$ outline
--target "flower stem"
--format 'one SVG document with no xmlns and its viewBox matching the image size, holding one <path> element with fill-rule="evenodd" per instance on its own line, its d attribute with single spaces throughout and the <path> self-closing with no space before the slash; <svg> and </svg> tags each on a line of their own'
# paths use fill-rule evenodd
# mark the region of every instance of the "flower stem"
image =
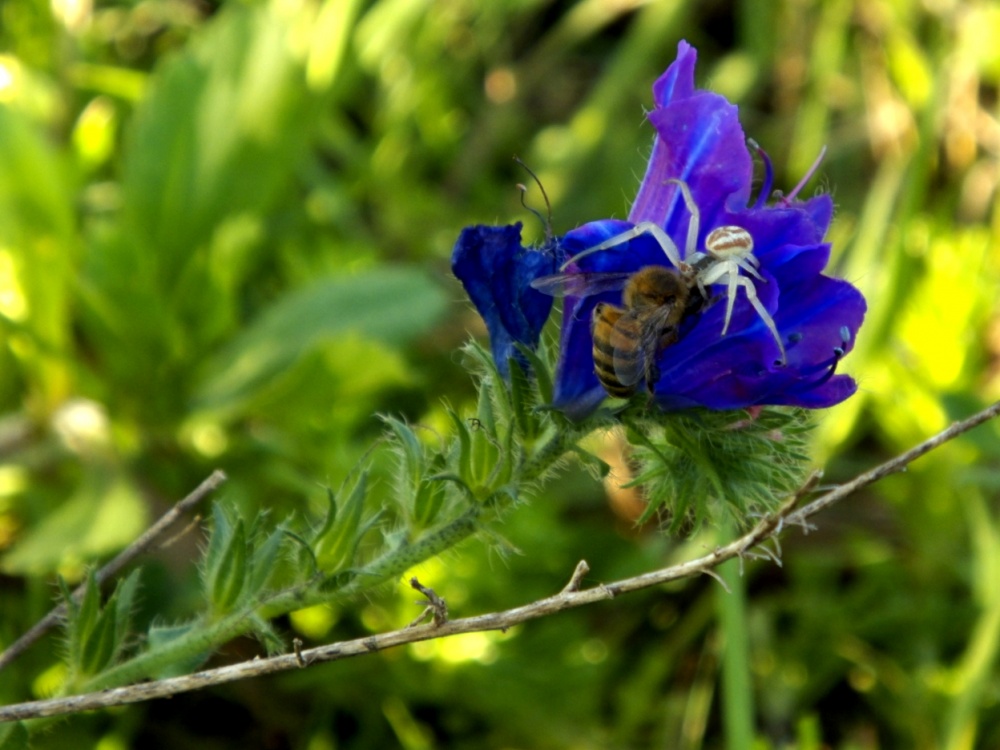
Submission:
<svg viewBox="0 0 1000 750">
<path fill-rule="evenodd" d="M 718 567 L 718 571 L 730 590 L 719 588 L 717 594 L 718 617 L 724 636 L 722 667 L 722 708 L 726 739 L 725 746 L 731 750 L 752 750 L 754 735 L 754 709 L 750 670 L 748 626 L 747 618 L 745 580 L 741 574 L 739 560 L 733 559 Z M 727 518 L 722 527 L 721 540 L 724 545 L 736 538 L 732 520 Z"/>
<path fill-rule="evenodd" d="M 177 664 L 194 660 L 233 638 L 251 631 L 255 622 L 271 619 L 295 610 L 368 591 L 400 575 L 413 566 L 440 554 L 468 538 L 478 529 L 482 508 L 478 505 L 470 508 L 448 524 L 413 543 L 400 544 L 360 569 L 348 583 L 332 591 L 314 585 L 293 587 L 257 604 L 252 608 L 231 614 L 212 623 L 195 625 L 189 633 L 143 653 L 96 676 L 80 687 L 85 692 L 129 684 L 168 671 Z"/>
<path fill-rule="evenodd" d="M 544 475 L 567 450 L 575 439 L 567 434 L 566 431 L 560 430 L 554 434 L 531 456 L 522 463 L 520 474 L 522 481 L 527 482 L 533 481 Z"/>
</svg>

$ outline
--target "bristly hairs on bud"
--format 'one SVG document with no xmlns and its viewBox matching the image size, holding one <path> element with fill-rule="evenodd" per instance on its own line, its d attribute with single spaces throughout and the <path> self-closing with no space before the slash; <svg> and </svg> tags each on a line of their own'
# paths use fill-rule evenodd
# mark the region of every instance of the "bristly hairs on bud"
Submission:
<svg viewBox="0 0 1000 750">
<path fill-rule="evenodd" d="M 806 409 L 768 407 L 762 409 L 727 411 L 697 409 L 665 414 L 651 414 L 629 409 L 621 415 L 637 468 L 634 479 L 625 486 L 642 488 L 648 504 L 639 522 L 644 522 L 657 513 L 661 514 L 670 533 L 696 529 L 705 522 L 719 523 L 727 516 L 739 527 L 745 527 L 763 514 L 774 510 L 784 498 L 804 481 L 809 466 L 808 439 L 813 423 Z"/>
</svg>

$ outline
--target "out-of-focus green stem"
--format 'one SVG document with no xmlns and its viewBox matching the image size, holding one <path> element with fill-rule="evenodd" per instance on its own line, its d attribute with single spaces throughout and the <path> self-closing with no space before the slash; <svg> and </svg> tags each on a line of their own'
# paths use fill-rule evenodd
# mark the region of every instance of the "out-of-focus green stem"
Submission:
<svg viewBox="0 0 1000 750">
<path fill-rule="evenodd" d="M 746 605 L 745 579 L 740 574 L 740 560 L 731 560 L 719 567 L 718 571 L 728 587 L 728 592 L 720 586 L 717 595 L 718 616 L 723 633 L 722 676 L 721 700 L 726 740 L 725 745 L 729 750 L 751 750 L 754 737 L 754 710 L 750 671 L 749 644 Z M 730 520 L 722 528 L 721 542 L 726 543 L 736 537 Z"/>
<path fill-rule="evenodd" d="M 969 490 L 964 504 L 975 551 L 975 573 L 977 598 L 983 609 L 974 627 L 966 649 L 955 670 L 951 705 L 947 715 L 943 748 L 950 750 L 966 750 L 975 746 L 978 727 L 977 714 L 993 674 L 1000 649 L 1000 590 L 995 583 L 1000 572 L 1000 530 L 995 519 L 991 516 L 981 492 Z"/>
</svg>

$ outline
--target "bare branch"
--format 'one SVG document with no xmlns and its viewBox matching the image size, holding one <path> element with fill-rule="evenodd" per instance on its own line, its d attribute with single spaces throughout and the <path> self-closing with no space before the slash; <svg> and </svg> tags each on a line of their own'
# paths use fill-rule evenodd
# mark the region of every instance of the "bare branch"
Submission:
<svg viewBox="0 0 1000 750">
<path fill-rule="evenodd" d="M 105 566 L 95 574 L 98 586 L 115 576 L 137 557 L 151 547 L 155 540 L 161 535 L 185 513 L 224 482 L 227 477 L 223 471 L 217 469 L 187 496 L 178 502 L 131 544 Z M 63 617 L 67 606 L 63 603 L 57 606 L 16 641 L 0 654 L 0 672 L 11 663 Z M 87 584 L 82 584 L 72 594 L 74 601 L 81 601 Z"/>
<path fill-rule="evenodd" d="M 903 454 L 830 491 L 796 511 L 801 499 L 813 490 L 821 474 L 815 473 L 771 515 L 764 518 L 744 536 L 697 559 L 608 584 L 599 584 L 583 591 L 578 589 L 584 563 L 579 564 L 569 583 L 559 594 L 505 611 L 405 628 L 381 634 L 333 644 L 266 659 L 258 659 L 180 677 L 75 696 L 0 707 L 0 722 L 55 716 L 144 701 L 238 680 L 371 653 L 406 644 L 466 633 L 496 630 L 505 631 L 518 624 L 675 580 L 703 574 L 715 575 L 714 568 L 727 560 L 739 557 L 785 530 L 789 521 L 808 529 L 806 519 L 861 488 L 891 473 L 902 470 L 907 464 L 947 441 L 1000 414 L 1000 401 L 976 415 L 954 425 Z"/>
<path fill-rule="evenodd" d="M 788 521 L 794 523 L 805 523 L 806 518 L 841 500 L 856 491 L 890 474 L 904 470 L 911 462 L 959 435 L 995 417 L 1000 415 L 1000 400 L 987 408 L 964 420 L 954 423 L 948 428 L 900 455 L 860 475 L 851 481 L 841 485 L 805 506 L 798 512 L 790 515 Z"/>
</svg>

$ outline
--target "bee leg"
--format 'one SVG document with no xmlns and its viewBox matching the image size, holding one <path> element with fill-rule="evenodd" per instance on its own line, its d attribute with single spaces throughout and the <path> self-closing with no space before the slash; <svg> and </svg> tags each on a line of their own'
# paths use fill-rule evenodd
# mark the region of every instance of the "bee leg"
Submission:
<svg viewBox="0 0 1000 750">
<path fill-rule="evenodd" d="M 654 395 L 655 384 L 659 381 L 660 375 L 660 371 L 655 363 L 650 363 L 647 368 L 645 378 L 646 388 L 650 395 Z"/>
<path fill-rule="evenodd" d="M 649 357 L 646 365 L 645 378 L 646 387 L 649 393 L 653 395 L 656 384 L 659 382 L 661 374 L 658 366 L 656 363 L 656 356 L 667 347 L 675 343 L 679 337 L 679 330 L 677 325 L 669 325 L 664 327 L 660 331 L 655 352 Z"/>
</svg>

